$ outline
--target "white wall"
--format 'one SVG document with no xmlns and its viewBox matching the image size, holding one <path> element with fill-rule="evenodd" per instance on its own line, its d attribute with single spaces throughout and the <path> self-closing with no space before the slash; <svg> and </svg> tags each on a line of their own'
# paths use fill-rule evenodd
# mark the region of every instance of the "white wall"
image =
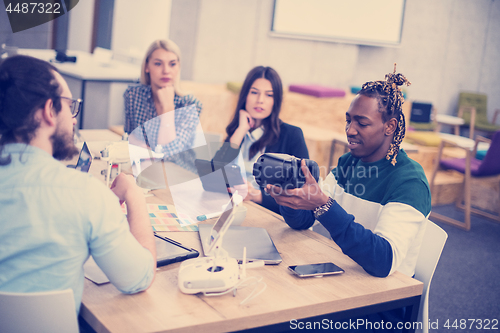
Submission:
<svg viewBox="0 0 500 333">
<path fill-rule="evenodd" d="M 440 113 L 455 114 L 459 91 L 464 90 L 488 94 L 488 111 L 490 120 L 495 109 L 500 106 L 500 0 L 407 0 L 401 47 L 376 47 L 273 37 L 269 36 L 274 0 L 115 0 L 115 9 L 113 26 L 112 49 L 115 53 L 128 53 L 142 59 L 146 47 L 155 39 L 170 37 L 183 47 L 183 68 L 189 68 L 187 79 L 209 83 L 224 83 L 228 81 L 242 81 L 249 69 L 257 65 L 268 65 L 277 69 L 287 87 L 290 83 L 315 83 L 347 89 L 352 85 L 360 85 L 368 80 L 382 79 L 387 72 L 392 71 L 393 63 L 397 62 L 399 71 L 405 74 L 413 85 L 407 89 L 409 99 L 432 102 Z M 72 49 L 90 51 L 91 34 L 94 0 L 81 1 L 71 12 L 68 47 Z M 172 21 L 175 26 L 170 27 L 170 15 L 176 19 Z M 171 13 L 173 1 L 175 11 Z"/>
<path fill-rule="evenodd" d="M 68 50 L 76 50 L 88 52 L 91 52 L 92 32 L 93 28 L 94 10 L 95 0 L 85 0 L 83 1 L 79 1 L 77 5 L 68 13 L 69 17 L 68 38 L 68 42 L 67 46 Z"/>
<path fill-rule="evenodd" d="M 154 40 L 168 38 L 169 34 L 171 4 L 171 0 L 115 0 L 112 32 L 111 47 L 115 57 L 122 60 L 135 60 L 135 64 L 140 64 L 148 47 Z M 109 89 L 109 101 L 107 122 L 109 125 L 124 124 L 124 111 L 123 93 L 129 85 L 122 83 L 111 83 Z M 139 70 L 137 75 L 140 76 Z"/>
<path fill-rule="evenodd" d="M 112 51 L 116 53 L 130 55 L 142 58 L 148 46 L 156 39 L 166 39 L 169 35 L 171 0 L 115 0 L 114 5 L 113 22 L 111 44 Z M 90 52 L 93 26 L 95 0 L 85 0 L 80 2 L 69 12 L 70 18 L 69 22 L 68 45 L 68 49 L 73 50 L 79 50 Z"/>
<path fill-rule="evenodd" d="M 223 0 L 219 1 L 202 1 L 199 16 L 197 43 L 194 66 L 193 81 L 223 83 L 227 81 L 242 81 L 249 70 L 256 65 L 264 65 L 271 66 L 279 72 L 284 83 L 314 83 L 338 86 L 347 86 L 355 67 L 357 59 L 358 47 L 354 45 L 309 41 L 281 38 L 272 38 L 268 36 L 271 24 L 273 5 L 273 1 L 240 1 Z M 340 62 L 336 59 L 345 59 Z"/>
<path fill-rule="evenodd" d="M 115 0 L 114 7 L 114 13 L 111 48 L 113 52 L 120 54 L 128 54 L 142 60 L 147 48 L 154 40 L 168 38 L 169 34 L 171 4 L 171 0 Z"/>
<path fill-rule="evenodd" d="M 361 46 L 336 43 L 269 37 L 268 33 L 271 25 L 274 0 L 199 0 L 198 24 L 194 50 L 192 80 L 210 83 L 224 83 L 228 81 L 242 81 L 249 69 L 257 65 L 273 66 L 280 74 L 286 87 L 292 83 L 315 83 L 348 89 L 352 85 L 360 85 L 369 80 L 383 79 L 385 74 L 392 71 L 394 61 L 398 64 L 398 72 L 404 73 L 413 85 L 407 89 L 409 99 L 432 102 L 440 113 L 455 114 L 459 91 L 464 90 L 488 94 L 488 109 L 490 120 L 495 109 L 500 107 L 500 0 L 407 0 L 402 42 L 400 48 Z"/>
<path fill-rule="evenodd" d="M 436 106 L 439 113 L 456 114 L 459 91 L 481 92 L 488 95 L 488 112 L 491 120 L 495 108 L 500 108 L 500 95 L 496 92 L 500 91 L 500 65 L 498 61 L 500 54 L 500 0 L 478 0 L 474 1 L 460 0 L 407 0 L 402 46 L 396 49 L 360 47 L 358 66 L 353 76 L 353 82 L 362 82 L 380 77 L 391 67 L 391 63 L 398 62 L 398 68 L 413 84 L 408 89 L 410 99 L 429 101 Z"/>
<path fill-rule="evenodd" d="M 140 63 L 148 46 L 156 39 L 163 39 L 168 38 L 170 22 L 171 0 L 115 0 L 114 7 L 111 46 L 111 50 L 116 54 L 128 57 L 136 57 Z M 110 125 L 123 124 L 124 116 L 123 94 L 128 85 L 123 83 L 88 83 L 86 96 L 95 96 L 86 101 L 87 107 L 92 108 L 92 103 L 96 103 L 94 109 L 104 109 L 108 112 L 92 119 L 84 118 L 85 128 L 95 128 L 106 127 Z M 80 50 L 90 52 L 94 13 L 94 0 L 79 1 L 77 6 L 70 11 L 70 23 L 68 39 L 68 50 Z M 137 77 L 141 76 L 138 69 Z"/>
</svg>

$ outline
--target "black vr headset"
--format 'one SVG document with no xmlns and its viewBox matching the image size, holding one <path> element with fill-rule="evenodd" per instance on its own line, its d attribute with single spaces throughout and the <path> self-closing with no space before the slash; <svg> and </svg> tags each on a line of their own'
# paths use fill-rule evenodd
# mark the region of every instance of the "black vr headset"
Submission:
<svg viewBox="0 0 500 333">
<path fill-rule="evenodd" d="M 279 186 L 283 188 L 299 188 L 303 186 L 305 182 L 305 177 L 301 169 L 301 159 L 291 155 L 276 153 L 265 153 L 258 158 L 253 167 L 253 174 L 257 184 L 261 187 L 265 187 L 269 184 Z M 319 179 L 319 169 L 318 165 L 314 160 L 304 159 L 309 170 L 316 181 Z"/>
</svg>

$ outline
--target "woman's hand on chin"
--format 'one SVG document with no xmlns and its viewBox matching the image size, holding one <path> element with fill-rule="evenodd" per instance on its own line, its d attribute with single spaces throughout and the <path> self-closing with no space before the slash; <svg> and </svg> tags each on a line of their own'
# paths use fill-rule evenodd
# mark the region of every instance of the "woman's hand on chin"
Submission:
<svg viewBox="0 0 500 333">
<path fill-rule="evenodd" d="M 175 110 L 175 106 L 174 102 L 175 92 L 173 85 L 167 85 L 167 86 L 159 88 L 156 92 L 156 98 L 158 102 L 157 110 L 157 114 L 160 115 L 165 113 L 171 111 Z"/>
<path fill-rule="evenodd" d="M 239 123 L 238 127 L 235 131 L 231 137 L 229 141 L 233 144 L 237 146 L 240 146 L 246 134 L 247 133 L 254 127 L 255 123 L 255 121 L 246 110 L 240 110 L 239 113 Z"/>
<path fill-rule="evenodd" d="M 246 132 L 247 132 L 255 126 L 255 121 L 246 110 L 240 110 L 239 113 L 239 125 L 238 129 L 244 130 L 246 134 Z"/>
</svg>

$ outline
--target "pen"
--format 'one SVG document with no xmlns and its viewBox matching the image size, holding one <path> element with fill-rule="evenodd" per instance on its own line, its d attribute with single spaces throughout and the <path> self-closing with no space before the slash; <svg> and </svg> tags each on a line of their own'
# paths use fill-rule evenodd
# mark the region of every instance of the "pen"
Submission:
<svg viewBox="0 0 500 333">
<path fill-rule="evenodd" d="M 222 214 L 222 210 L 221 212 L 217 212 L 209 214 L 208 214 L 197 216 L 197 220 L 200 221 L 202 221 L 216 217 L 218 217 Z"/>
</svg>

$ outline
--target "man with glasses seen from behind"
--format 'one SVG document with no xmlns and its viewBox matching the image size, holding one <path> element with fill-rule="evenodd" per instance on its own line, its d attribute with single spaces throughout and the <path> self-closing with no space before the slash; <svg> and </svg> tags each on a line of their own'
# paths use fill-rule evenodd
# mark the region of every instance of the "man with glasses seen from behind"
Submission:
<svg viewBox="0 0 500 333">
<path fill-rule="evenodd" d="M 24 56 L 14 56 L 4 60 L 0 66 L 0 290 L 10 292 L 30 292 L 73 289 L 76 311 L 79 312 L 84 282 L 83 265 L 90 255 L 118 289 L 124 293 L 135 293 L 147 289 L 154 279 L 156 268 L 156 248 L 142 190 L 136 185 L 133 177 L 122 174 L 117 177 L 110 189 L 92 175 L 68 168 L 57 160 L 69 160 L 79 152 L 73 142 L 74 128 L 82 100 L 74 100 L 65 80 L 51 64 L 35 58 Z M 122 213 L 119 201 L 127 202 L 127 217 Z"/>
</svg>

